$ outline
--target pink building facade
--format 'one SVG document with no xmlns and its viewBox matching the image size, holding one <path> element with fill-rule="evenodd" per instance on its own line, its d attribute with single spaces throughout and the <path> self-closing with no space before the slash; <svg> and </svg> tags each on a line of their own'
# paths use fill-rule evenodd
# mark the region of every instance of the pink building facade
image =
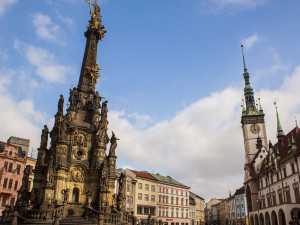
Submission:
<svg viewBox="0 0 300 225">
<path fill-rule="evenodd" d="M 18 191 L 22 184 L 23 171 L 25 167 L 26 159 L 26 153 L 20 147 L 2 142 L 0 142 L 0 215 L 2 215 L 2 211 L 4 210 L 6 206 L 12 206 L 16 203 Z"/>
<path fill-rule="evenodd" d="M 167 177 L 156 174 L 150 174 L 157 179 L 158 183 L 157 185 L 158 191 L 157 189 L 158 198 L 157 207 L 158 213 L 157 218 L 158 224 L 163 225 L 190 225 L 189 200 L 189 190 L 190 188 L 168 176 Z"/>
</svg>

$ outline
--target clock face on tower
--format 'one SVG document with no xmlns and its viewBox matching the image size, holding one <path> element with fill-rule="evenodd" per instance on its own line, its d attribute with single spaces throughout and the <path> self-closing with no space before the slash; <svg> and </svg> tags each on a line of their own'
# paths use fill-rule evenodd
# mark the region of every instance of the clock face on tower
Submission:
<svg viewBox="0 0 300 225">
<path fill-rule="evenodd" d="M 256 124 L 252 124 L 250 127 L 250 129 L 251 133 L 256 134 L 258 134 L 260 130 L 260 126 Z"/>
</svg>

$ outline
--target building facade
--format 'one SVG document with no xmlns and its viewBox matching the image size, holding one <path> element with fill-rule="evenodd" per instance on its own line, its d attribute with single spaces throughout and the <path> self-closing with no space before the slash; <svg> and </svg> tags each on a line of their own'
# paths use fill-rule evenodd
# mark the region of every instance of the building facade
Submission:
<svg viewBox="0 0 300 225">
<path fill-rule="evenodd" d="M 190 187 L 186 186 L 169 176 L 163 176 L 159 174 L 155 174 L 151 173 L 152 176 L 156 178 L 157 182 L 158 198 L 157 207 L 158 205 L 158 214 L 157 219 L 160 224 L 171 225 L 187 225 L 190 223 L 189 212 L 189 191 Z"/>
<path fill-rule="evenodd" d="M 0 142 L 0 170 L 1 168 L 0 177 L 0 213 L 2 216 L 2 212 L 7 206 L 14 206 L 17 199 L 19 189 L 22 183 L 23 172 L 25 167 L 26 159 L 26 155 L 20 147 L 11 144 Z"/>
<path fill-rule="evenodd" d="M 298 125 L 286 135 L 283 131 L 276 106 L 277 126 L 277 142 L 274 146 L 271 142 L 267 143 L 266 131 L 264 119 L 264 113 L 260 103 L 256 106 L 255 102 L 253 89 L 250 85 L 249 76 L 245 63 L 245 59 L 243 55 L 245 85 L 244 92 L 246 102 L 246 106 L 243 106 L 242 117 L 242 127 L 244 136 L 245 152 L 245 177 L 244 181 L 249 224 L 252 225 L 285 225 L 295 220 L 300 219 L 300 214 L 299 179 L 300 175 L 299 170 L 300 156 L 300 131 Z"/>
<path fill-rule="evenodd" d="M 204 225 L 205 223 L 205 215 L 204 211 L 205 207 L 205 202 L 204 198 L 201 197 L 191 192 L 190 193 L 190 197 L 191 195 L 194 199 L 196 204 L 195 209 L 196 223 L 194 224 L 199 225 Z"/>
<path fill-rule="evenodd" d="M 146 224 L 149 217 L 149 216 L 153 219 L 157 219 L 157 185 L 156 180 L 152 175 L 147 172 L 143 171 L 143 172 L 131 170 L 132 173 L 135 174 L 136 178 L 135 199 L 135 205 L 134 216 L 136 216 L 138 221 L 139 221 L 139 224 Z"/>
<path fill-rule="evenodd" d="M 189 204 L 190 206 L 189 211 L 190 221 L 190 225 L 195 225 L 196 223 L 196 202 L 194 197 L 190 192 L 189 200 Z"/>
<path fill-rule="evenodd" d="M 206 203 L 205 212 L 205 222 L 207 225 L 209 224 L 213 224 L 213 217 L 212 210 L 212 206 L 215 205 L 219 204 L 223 199 L 211 198 L 209 202 Z"/>
<path fill-rule="evenodd" d="M 37 159 L 31 157 L 27 157 L 26 160 L 26 167 L 28 164 L 31 168 L 29 177 L 28 186 L 28 191 L 30 191 L 31 192 L 33 187 L 33 183 L 34 175 L 33 171 L 34 171 Z"/>
</svg>

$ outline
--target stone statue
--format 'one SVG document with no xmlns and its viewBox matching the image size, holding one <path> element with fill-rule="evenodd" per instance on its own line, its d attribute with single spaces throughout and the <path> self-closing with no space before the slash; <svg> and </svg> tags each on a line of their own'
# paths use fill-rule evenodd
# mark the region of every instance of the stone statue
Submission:
<svg viewBox="0 0 300 225">
<path fill-rule="evenodd" d="M 108 111 L 107 106 L 108 101 L 104 101 L 102 104 L 101 117 L 101 121 L 106 122 L 107 120 L 107 115 Z"/>
<path fill-rule="evenodd" d="M 102 164 L 101 166 L 101 170 L 100 185 L 103 186 L 107 186 L 108 174 L 107 162 L 106 159 L 104 159 Z"/>
<path fill-rule="evenodd" d="M 96 141 L 98 146 L 105 145 L 109 142 L 110 139 L 109 138 L 107 134 L 107 122 L 103 123 L 102 122 L 101 120 L 100 123 L 99 128 L 97 132 L 97 134 L 96 132 L 97 137 Z"/>
<path fill-rule="evenodd" d="M 44 129 L 42 131 L 41 137 L 41 141 L 40 148 L 45 149 L 47 148 L 47 144 L 48 140 L 49 129 L 48 129 L 47 125 L 44 125 Z"/>
<path fill-rule="evenodd" d="M 117 146 L 117 140 L 120 140 L 115 136 L 114 132 L 112 132 L 112 136 L 110 142 L 111 143 L 110 148 L 109 155 L 115 155 L 115 150 Z"/>
<path fill-rule="evenodd" d="M 67 203 L 68 199 L 68 197 L 69 189 L 64 189 L 62 190 L 63 198 L 63 202 L 66 203 Z"/>
<path fill-rule="evenodd" d="M 32 167 L 29 165 L 27 165 L 24 170 L 23 174 L 22 183 L 20 190 L 20 191 L 24 191 L 26 192 L 28 191 L 29 177 L 32 172 Z"/>
<path fill-rule="evenodd" d="M 61 122 L 60 127 L 60 139 L 65 140 L 66 138 L 67 127 L 67 123 L 66 120 L 63 119 Z"/>
<path fill-rule="evenodd" d="M 58 104 L 58 114 L 63 114 L 63 111 L 64 99 L 63 95 L 60 95 L 60 98 Z"/>
<path fill-rule="evenodd" d="M 86 193 L 87 206 L 90 207 L 91 206 L 92 196 L 92 192 L 88 191 Z"/>
<path fill-rule="evenodd" d="M 53 156 L 50 156 L 50 159 L 48 163 L 47 170 L 46 180 L 47 182 L 52 184 L 54 180 L 54 173 L 53 169 L 54 171 L 53 164 L 54 164 L 53 160 Z"/>
<path fill-rule="evenodd" d="M 117 197 L 117 210 L 119 211 L 123 211 L 124 209 L 125 192 L 125 187 L 126 177 L 124 172 L 122 172 L 119 178 L 119 191 Z"/>
<path fill-rule="evenodd" d="M 75 86 L 72 91 L 70 88 L 70 92 L 69 101 L 71 106 L 75 106 L 77 105 L 78 93 L 77 89 Z"/>
<path fill-rule="evenodd" d="M 97 91 L 96 92 L 94 95 L 93 103 L 94 109 L 99 109 L 101 106 L 100 102 L 101 104 L 101 100 L 102 98 Z"/>
</svg>

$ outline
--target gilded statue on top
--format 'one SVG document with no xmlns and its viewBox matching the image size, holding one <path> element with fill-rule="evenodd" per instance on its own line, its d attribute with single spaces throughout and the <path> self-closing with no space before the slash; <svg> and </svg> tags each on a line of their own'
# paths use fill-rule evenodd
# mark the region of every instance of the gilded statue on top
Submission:
<svg viewBox="0 0 300 225">
<path fill-rule="evenodd" d="M 101 23 L 100 14 L 100 9 L 99 5 L 96 0 L 93 4 L 90 0 L 84 0 L 88 3 L 89 3 L 90 10 L 91 20 L 89 20 L 89 28 L 99 29 L 99 38 L 101 41 L 103 37 L 106 32 L 104 29 L 104 27 Z M 94 11 L 95 12 L 92 12 L 91 5 L 93 5 Z"/>
</svg>

